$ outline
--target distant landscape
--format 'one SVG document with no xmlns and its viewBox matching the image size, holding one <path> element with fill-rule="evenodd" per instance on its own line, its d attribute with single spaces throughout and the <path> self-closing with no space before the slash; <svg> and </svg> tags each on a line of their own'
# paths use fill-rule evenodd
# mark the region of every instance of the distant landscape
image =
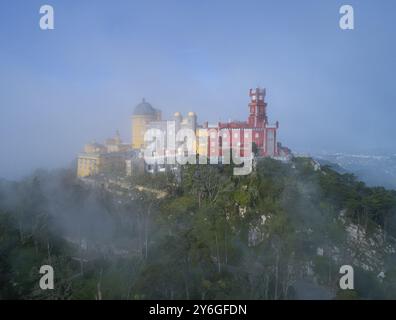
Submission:
<svg viewBox="0 0 396 320">
<path fill-rule="evenodd" d="M 333 168 L 342 172 L 347 172 L 355 174 L 358 178 L 362 180 L 370 186 L 382 186 L 387 188 L 396 189 L 396 154 L 390 155 L 351 154 L 337 153 L 313 153 L 313 157 L 320 162 L 329 164 L 330 165 L 335 165 Z"/>
</svg>

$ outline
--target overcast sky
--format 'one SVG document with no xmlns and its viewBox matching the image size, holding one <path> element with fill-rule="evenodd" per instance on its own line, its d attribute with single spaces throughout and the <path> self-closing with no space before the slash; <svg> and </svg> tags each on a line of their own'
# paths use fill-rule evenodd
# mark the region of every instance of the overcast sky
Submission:
<svg viewBox="0 0 396 320">
<path fill-rule="evenodd" d="M 344 31 L 339 28 L 339 8 L 345 1 L 292 0 L 288 1 L 246 1 L 180 0 L 142 1 L 100 0 L 65 1 L 1 0 L 0 5 L 0 177 L 12 179 L 28 174 L 35 168 L 53 168 L 68 165 L 87 141 L 101 141 L 119 129 L 124 140 L 130 142 L 130 117 L 136 104 L 144 97 L 167 117 L 178 111 L 185 113 L 191 110 L 197 112 L 199 122 L 247 118 L 248 88 L 259 86 L 267 88 L 268 114 L 271 122 L 280 121 L 279 137 L 282 143 L 297 151 L 320 152 L 395 152 L 396 46 L 396 1 L 348 1 L 355 9 L 355 31 Z M 43 31 L 39 28 L 39 7 L 44 4 L 52 4 L 55 10 L 55 30 Z"/>
</svg>

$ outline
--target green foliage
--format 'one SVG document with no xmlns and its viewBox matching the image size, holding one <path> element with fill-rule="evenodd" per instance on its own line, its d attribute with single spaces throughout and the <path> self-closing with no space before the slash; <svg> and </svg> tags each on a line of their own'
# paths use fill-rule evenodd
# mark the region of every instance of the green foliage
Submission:
<svg viewBox="0 0 396 320">
<path fill-rule="evenodd" d="M 141 186 L 150 190 L 166 192 L 166 197 L 157 198 L 155 192 L 131 191 L 130 195 L 121 197 L 102 188 L 90 188 L 76 180 L 68 171 L 54 177 L 42 172 L 20 183 L 0 188 L 0 298 L 35 299 L 279 299 L 299 298 L 292 283 L 301 278 L 308 278 L 336 293 L 335 299 L 396 297 L 395 271 L 388 267 L 386 281 L 380 282 L 374 273 L 357 272 L 359 283 L 354 291 L 337 291 L 338 263 L 334 256 L 349 261 L 351 249 L 345 230 L 345 223 L 352 222 L 367 230 L 383 228 L 390 237 L 396 235 L 395 217 L 396 193 L 382 188 L 369 188 L 349 174 L 340 174 L 326 167 L 316 171 L 310 158 L 297 158 L 287 164 L 271 159 L 259 160 L 255 171 L 247 176 L 232 176 L 232 166 L 188 165 L 181 168 L 180 176 L 164 173 L 135 176 L 128 181 L 131 187 Z M 81 245 L 66 241 L 62 231 L 58 229 L 55 211 L 78 212 L 77 223 L 72 231 L 89 242 L 88 248 L 82 249 Z M 46 293 L 38 289 L 38 268 L 45 263 L 56 267 L 56 290 Z M 106 218 L 111 222 L 112 230 L 106 239 L 100 227 Z M 9 193 L 16 193 L 16 200 L 11 206 L 5 202 Z M 340 212 L 344 212 L 346 221 L 340 219 Z M 320 255 L 316 254 L 319 248 L 324 252 Z M 313 269 L 313 275 L 308 272 L 309 267 Z M 83 220 L 85 214 L 88 221 Z"/>
<path fill-rule="evenodd" d="M 338 290 L 336 296 L 336 300 L 358 300 L 359 298 L 358 293 L 354 290 Z"/>
</svg>

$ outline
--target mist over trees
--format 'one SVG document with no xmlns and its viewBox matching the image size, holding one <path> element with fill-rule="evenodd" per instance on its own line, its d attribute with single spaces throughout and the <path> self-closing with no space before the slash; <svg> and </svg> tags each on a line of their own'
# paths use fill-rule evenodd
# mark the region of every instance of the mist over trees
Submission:
<svg viewBox="0 0 396 320">
<path fill-rule="evenodd" d="M 164 173 L 126 178 L 110 187 L 104 182 L 99 181 L 94 185 L 76 179 L 74 170 L 39 171 L 19 182 L 0 181 L 0 299 L 272 299 L 333 298 L 345 299 L 396 298 L 396 278 L 394 237 L 396 233 L 396 192 L 379 187 L 369 188 L 350 174 L 340 174 L 327 167 L 317 168 L 310 158 L 297 158 L 287 164 L 269 159 L 258 161 L 254 172 L 247 176 L 232 176 L 232 166 L 187 165 L 182 167 L 180 176 Z M 339 290 L 339 267 L 346 264 L 352 265 L 355 270 L 355 290 Z M 45 264 L 53 266 L 55 273 L 55 289 L 43 291 L 39 287 L 39 267 Z M 116 183 L 120 178 L 112 177 Z"/>
</svg>

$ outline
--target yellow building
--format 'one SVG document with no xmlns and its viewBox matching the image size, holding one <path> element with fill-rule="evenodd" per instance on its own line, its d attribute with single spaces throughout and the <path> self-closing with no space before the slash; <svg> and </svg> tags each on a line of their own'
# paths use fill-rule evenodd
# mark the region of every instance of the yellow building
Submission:
<svg viewBox="0 0 396 320">
<path fill-rule="evenodd" d="M 86 144 L 83 152 L 78 155 L 77 164 L 77 177 L 87 177 L 96 175 L 100 173 L 110 173 L 116 171 L 125 171 L 125 161 L 127 157 L 127 153 L 130 149 L 130 145 L 121 143 L 122 142 L 118 132 L 114 138 L 107 139 L 104 145 L 95 142 L 93 143 Z"/>
<path fill-rule="evenodd" d="M 151 104 L 144 100 L 135 107 L 132 117 L 132 128 L 131 132 L 132 138 L 131 144 L 123 144 L 118 131 L 114 137 L 107 139 L 103 145 L 95 142 L 85 145 L 83 152 L 78 155 L 77 164 L 77 176 L 82 178 L 94 176 L 100 174 L 123 174 L 132 175 L 132 172 L 145 171 L 145 166 L 141 159 L 136 159 L 137 156 L 145 146 L 144 137 L 146 130 L 151 129 L 157 129 L 161 130 L 166 134 L 170 134 L 175 136 L 180 129 L 190 129 L 194 133 L 198 130 L 197 119 L 197 115 L 193 112 L 189 112 L 186 117 L 183 117 L 180 112 L 176 112 L 173 119 L 174 127 L 168 128 L 168 121 L 161 120 L 161 111 L 153 108 Z M 164 155 L 171 157 L 186 151 L 182 147 L 178 147 L 174 145 L 168 146 L 166 139 L 164 149 Z M 195 139 L 192 146 L 192 150 L 204 154 L 205 147 L 199 149 L 199 145 Z M 204 141 L 208 139 L 203 132 L 201 137 L 197 135 Z"/>
<path fill-rule="evenodd" d="M 197 137 L 196 146 L 196 153 L 202 157 L 208 157 L 208 143 L 209 133 L 207 129 L 208 128 L 197 128 L 196 131 L 196 139 Z"/>
<path fill-rule="evenodd" d="M 153 108 L 151 104 L 147 102 L 143 99 L 141 103 L 136 106 L 132 118 L 132 149 L 140 149 L 144 147 L 144 135 L 146 128 L 149 123 L 153 121 L 157 121 L 161 120 L 161 112 Z"/>
<path fill-rule="evenodd" d="M 78 166 L 77 173 L 78 177 L 86 177 L 95 175 L 99 173 L 99 169 L 101 166 L 101 159 L 102 161 L 100 154 L 86 154 L 82 155 L 79 155 L 78 160 Z"/>
</svg>

